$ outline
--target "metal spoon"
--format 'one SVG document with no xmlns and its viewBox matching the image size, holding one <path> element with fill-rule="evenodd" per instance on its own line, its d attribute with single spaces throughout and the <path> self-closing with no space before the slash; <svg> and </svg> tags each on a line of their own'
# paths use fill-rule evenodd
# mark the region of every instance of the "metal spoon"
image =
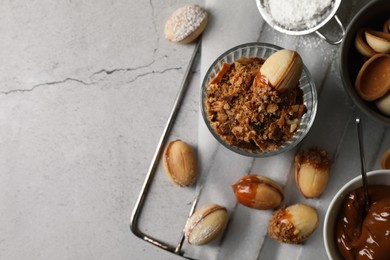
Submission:
<svg viewBox="0 0 390 260">
<path fill-rule="evenodd" d="M 363 200 L 364 198 L 364 204 L 365 206 L 362 213 L 364 219 L 365 214 L 368 212 L 369 206 L 368 189 L 368 185 L 366 169 L 364 152 L 363 145 L 363 138 L 361 122 L 360 118 L 357 118 L 356 121 L 357 130 L 359 147 L 360 152 L 361 168 L 361 172 L 363 183 L 364 195 Z"/>
</svg>

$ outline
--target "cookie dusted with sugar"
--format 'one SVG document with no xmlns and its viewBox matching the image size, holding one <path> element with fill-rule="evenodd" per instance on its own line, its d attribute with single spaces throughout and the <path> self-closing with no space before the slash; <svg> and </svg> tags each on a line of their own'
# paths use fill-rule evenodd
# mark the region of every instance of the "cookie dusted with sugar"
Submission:
<svg viewBox="0 0 390 260">
<path fill-rule="evenodd" d="M 204 30 L 207 24 L 208 19 L 208 15 L 205 9 L 198 5 L 186 5 L 176 10 L 172 14 L 168 19 L 165 25 L 165 36 L 169 41 L 181 43 L 189 43 L 195 40 Z"/>
</svg>

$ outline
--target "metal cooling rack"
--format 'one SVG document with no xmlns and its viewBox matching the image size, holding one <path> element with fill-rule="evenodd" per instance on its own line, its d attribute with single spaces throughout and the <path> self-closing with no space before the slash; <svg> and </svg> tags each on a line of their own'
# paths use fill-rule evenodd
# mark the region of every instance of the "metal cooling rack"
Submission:
<svg viewBox="0 0 390 260">
<path fill-rule="evenodd" d="M 137 200 L 130 219 L 130 229 L 134 235 L 149 243 L 162 249 L 187 259 L 196 260 L 185 255 L 185 253 L 182 249 L 184 238 L 184 233 L 182 230 L 180 238 L 176 246 L 171 245 L 165 242 L 161 239 L 155 238 L 153 235 L 147 234 L 139 229 L 138 225 L 143 207 L 150 188 L 153 182 L 156 170 L 161 158 L 162 154 L 170 133 L 172 127 L 182 103 L 184 97 L 190 81 L 190 75 L 195 63 L 197 57 L 200 53 L 201 40 L 199 39 L 197 42 L 186 70 L 180 87 L 166 125 L 164 129 L 148 171 Z M 189 213 L 188 218 L 192 215 L 195 209 L 201 191 L 200 187 L 193 203 Z"/>
</svg>

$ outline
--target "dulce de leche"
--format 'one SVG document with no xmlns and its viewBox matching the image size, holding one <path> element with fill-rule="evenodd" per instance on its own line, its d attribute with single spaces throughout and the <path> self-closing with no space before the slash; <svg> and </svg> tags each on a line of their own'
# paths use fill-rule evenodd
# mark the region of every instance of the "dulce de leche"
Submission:
<svg viewBox="0 0 390 260">
<path fill-rule="evenodd" d="M 363 188 L 361 187 L 349 193 L 344 200 L 336 224 L 336 243 L 342 256 L 346 259 L 373 259 L 377 260 L 384 259 L 390 259 L 390 186 L 382 185 L 370 185 L 368 191 L 369 202 L 370 204 L 369 209 L 364 218 L 362 214 L 364 206 L 363 199 Z"/>
</svg>

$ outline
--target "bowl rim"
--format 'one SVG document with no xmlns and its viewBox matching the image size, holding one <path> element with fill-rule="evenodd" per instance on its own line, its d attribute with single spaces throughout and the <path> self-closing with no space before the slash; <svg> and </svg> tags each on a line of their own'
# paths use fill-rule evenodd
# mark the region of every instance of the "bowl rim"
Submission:
<svg viewBox="0 0 390 260">
<path fill-rule="evenodd" d="M 339 209 L 335 209 L 336 205 L 337 204 L 341 204 L 343 199 L 344 199 L 346 194 L 350 191 L 362 186 L 362 183 L 360 184 L 362 178 L 360 174 L 344 184 L 339 190 L 333 197 L 328 207 L 324 218 L 323 231 L 323 239 L 326 253 L 329 259 L 337 259 L 341 257 L 336 253 L 331 250 L 331 244 L 333 240 L 329 238 L 329 231 L 328 233 L 329 228 L 335 228 L 329 226 L 335 222 L 330 223 L 331 215 L 333 216 L 336 212 L 337 213 Z M 380 176 L 389 175 L 386 177 L 390 178 L 390 169 L 378 169 L 380 170 L 375 170 L 367 172 L 368 179 L 373 178 L 376 176 Z M 332 245 L 337 249 L 338 246 Z M 330 233 L 333 235 L 333 231 Z"/>
<path fill-rule="evenodd" d="M 214 130 L 208 121 L 206 109 L 204 103 L 204 95 L 207 85 L 207 79 L 209 75 L 215 66 L 219 63 L 228 55 L 240 49 L 248 47 L 264 47 L 276 50 L 280 50 L 285 48 L 273 44 L 261 42 L 249 42 L 247 43 L 241 44 L 233 47 L 225 51 L 215 59 L 206 72 L 203 78 L 200 90 L 200 108 L 203 119 L 207 127 L 216 140 L 225 147 L 234 152 L 241 155 L 249 157 L 263 158 L 272 156 L 286 152 L 290 150 L 300 143 L 307 134 L 311 128 L 314 122 L 316 116 L 318 100 L 316 87 L 313 79 L 307 67 L 303 63 L 303 70 L 311 87 L 310 88 L 312 96 L 312 105 L 311 116 L 307 122 L 306 126 L 297 138 L 289 145 L 275 151 L 261 153 L 249 152 L 227 144 Z"/>
<path fill-rule="evenodd" d="M 264 5 L 265 0 L 256 0 L 256 2 L 258 10 L 263 18 L 267 23 L 269 25 L 274 29 L 282 33 L 284 33 L 288 35 L 296 35 L 294 36 L 306 35 L 314 32 L 326 25 L 335 15 L 340 5 L 342 0 L 334 0 L 334 4 L 331 11 L 321 22 L 314 26 L 303 30 L 293 30 L 284 28 L 278 25 L 267 11 Z"/>
<path fill-rule="evenodd" d="M 379 123 L 389 126 L 390 124 L 390 117 L 385 116 L 378 112 L 370 108 L 360 97 L 356 92 L 349 72 L 347 64 L 348 58 L 349 49 L 353 44 L 353 38 L 357 31 L 352 31 L 353 28 L 358 21 L 360 19 L 374 6 L 380 4 L 389 2 L 386 0 L 373 0 L 361 8 L 354 16 L 347 26 L 346 30 L 340 49 L 339 67 L 340 73 L 342 79 L 343 87 L 349 97 L 352 101 L 358 108 L 361 111 L 365 114 L 370 118 Z"/>
</svg>

